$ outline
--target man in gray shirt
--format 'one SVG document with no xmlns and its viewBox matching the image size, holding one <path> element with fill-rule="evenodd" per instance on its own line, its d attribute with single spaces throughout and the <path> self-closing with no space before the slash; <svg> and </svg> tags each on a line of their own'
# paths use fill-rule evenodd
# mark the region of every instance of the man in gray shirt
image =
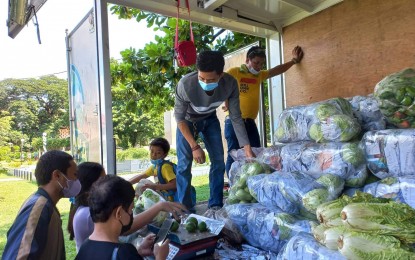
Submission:
<svg viewBox="0 0 415 260">
<path fill-rule="evenodd" d="M 237 81 L 231 76 L 223 72 L 224 64 L 224 58 L 222 53 L 217 51 L 205 51 L 198 54 L 196 66 L 198 71 L 187 74 L 180 80 L 176 89 L 174 112 L 178 128 L 176 136 L 178 162 L 176 176 L 178 200 L 192 211 L 194 206 L 191 199 L 191 168 L 193 159 L 198 163 L 205 163 L 205 154 L 196 141 L 199 136 L 203 141 L 208 152 L 211 164 L 209 174 L 210 197 L 208 203 L 208 208 L 218 209 L 223 206 L 223 191 L 225 166 L 224 159 L 224 153 L 220 125 L 215 111 L 225 100 L 229 100 L 229 114 L 240 146 L 244 148 L 247 159 L 254 157 L 241 115 L 239 103 L 239 93 Z"/>
</svg>

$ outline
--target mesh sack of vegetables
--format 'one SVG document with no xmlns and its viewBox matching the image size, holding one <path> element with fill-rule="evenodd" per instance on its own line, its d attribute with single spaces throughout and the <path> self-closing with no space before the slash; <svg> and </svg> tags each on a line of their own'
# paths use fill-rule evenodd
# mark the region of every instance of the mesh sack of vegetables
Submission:
<svg viewBox="0 0 415 260">
<path fill-rule="evenodd" d="M 386 130 L 372 131 L 366 132 L 361 140 L 368 168 L 376 177 L 383 179 L 389 177 L 394 177 L 415 176 L 415 129 L 388 129 Z"/>
<path fill-rule="evenodd" d="M 289 172 L 294 171 L 301 171 L 315 178 L 319 178 L 324 174 L 333 174 L 345 180 L 352 177 L 356 178 L 360 177 L 362 186 L 367 175 L 365 175 L 366 171 L 365 158 L 362 150 L 357 143 L 346 143 L 334 142 L 321 144 L 312 142 L 302 142 L 300 143 L 294 143 L 285 145 L 281 150 L 282 169 Z"/>
<path fill-rule="evenodd" d="M 415 128 L 415 70 L 411 68 L 408 68 L 401 71 L 388 75 L 375 85 L 374 96 L 378 101 L 381 112 L 385 115 L 388 122 L 400 128 Z"/>
<path fill-rule="evenodd" d="M 381 130 L 386 129 L 386 119 L 384 115 L 380 111 L 378 102 L 372 94 L 368 96 L 355 96 L 349 99 L 348 100 L 352 106 L 353 112 L 358 121 L 361 126 L 363 133 L 371 130 Z"/>
<path fill-rule="evenodd" d="M 388 198 L 398 202 L 405 203 L 415 209 L 415 176 L 407 176 L 405 177 L 389 177 L 377 182 L 366 185 L 363 189 L 364 192 L 369 193 L 376 197 Z"/>
<path fill-rule="evenodd" d="M 279 253 L 277 257 L 278 260 L 300 260 L 304 259 L 311 260 L 345 260 L 346 258 L 342 255 L 338 251 L 329 249 L 318 242 L 314 238 L 311 234 L 302 232 L 294 236 L 290 239 Z"/>
</svg>

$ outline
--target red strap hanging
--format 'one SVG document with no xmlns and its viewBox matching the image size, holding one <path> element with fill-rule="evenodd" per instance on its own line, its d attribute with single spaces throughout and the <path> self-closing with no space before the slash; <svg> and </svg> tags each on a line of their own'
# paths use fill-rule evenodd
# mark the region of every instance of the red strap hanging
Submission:
<svg viewBox="0 0 415 260">
<path fill-rule="evenodd" d="M 177 0 L 177 12 L 176 31 L 174 47 L 175 51 L 175 55 L 179 66 L 183 67 L 192 65 L 196 63 L 196 48 L 194 42 L 194 38 L 192 30 L 192 25 L 190 17 L 190 8 L 188 0 L 186 0 L 186 6 L 188 11 L 190 26 L 190 41 L 183 41 L 179 43 L 178 40 L 178 36 L 179 32 L 178 27 L 179 14 L 180 0 Z"/>
</svg>

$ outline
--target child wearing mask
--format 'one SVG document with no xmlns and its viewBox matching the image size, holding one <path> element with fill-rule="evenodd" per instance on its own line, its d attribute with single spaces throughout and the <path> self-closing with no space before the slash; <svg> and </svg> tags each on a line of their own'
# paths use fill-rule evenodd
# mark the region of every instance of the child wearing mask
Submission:
<svg viewBox="0 0 415 260">
<path fill-rule="evenodd" d="M 155 183 L 148 181 L 142 185 L 138 185 L 136 189 L 136 194 L 140 195 L 146 188 L 151 189 L 159 193 L 168 201 L 175 201 L 176 193 L 176 178 L 175 169 L 176 165 L 165 159 L 167 156 L 170 149 L 170 145 L 168 141 L 164 138 L 159 137 L 151 141 L 150 146 L 150 152 L 151 166 L 146 170 L 142 173 L 130 179 L 129 181 L 131 184 L 135 184 L 151 176 L 155 176 Z"/>
</svg>

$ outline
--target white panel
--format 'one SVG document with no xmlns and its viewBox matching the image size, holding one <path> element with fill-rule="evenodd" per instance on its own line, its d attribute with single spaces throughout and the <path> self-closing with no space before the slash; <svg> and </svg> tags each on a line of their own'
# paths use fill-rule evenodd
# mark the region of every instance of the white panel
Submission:
<svg viewBox="0 0 415 260">
<path fill-rule="evenodd" d="M 277 126 L 279 116 L 286 105 L 285 100 L 283 80 L 283 75 L 279 75 L 269 79 L 269 100 L 270 124 L 271 142 L 274 143 L 274 132 Z M 267 57 L 268 67 L 271 68 L 283 63 L 282 56 L 282 44 L 280 34 L 276 33 L 268 38 L 266 42 L 267 44 L 267 50 L 268 52 Z"/>
<path fill-rule="evenodd" d="M 111 85 L 110 70 L 109 51 L 108 28 L 108 21 L 107 6 L 108 2 L 105 0 L 95 0 L 95 4 L 97 29 L 98 53 L 98 76 L 100 89 L 99 98 L 100 96 L 101 128 L 101 138 L 102 148 L 101 152 L 102 158 L 102 163 L 108 175 L 109 174 L 116 174 L 115 153 L 115 147 L 113 131 L 112 110 L 112 102 Z"/>
<path fill-rule="evenodd" d="M 101 142 L 100 132 L 99 111 L 99 90 L 98 79 L 96 76 L 97 66 L 97 51 L 96 30 L 93 12 L 92 9 L 72 32 L 68 35 L 67 40 L 70 50 L 68 54 L 69 66 L 68 74 L 70 91 L 71 113 L 71 137 L 72 153 L 77 162 L 90 161 L 100 162 L 101 158 L 100 154 L 101 150 L 100 142 Z"/>
</svg>

